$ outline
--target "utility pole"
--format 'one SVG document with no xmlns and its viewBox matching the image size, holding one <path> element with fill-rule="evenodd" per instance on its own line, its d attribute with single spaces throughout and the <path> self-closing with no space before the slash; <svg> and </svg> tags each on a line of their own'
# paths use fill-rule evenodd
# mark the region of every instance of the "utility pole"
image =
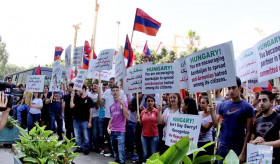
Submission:
<svg viewBox="0 0 280 164">
<path fill-rule="evenodd" d="M 97 21 L 97 17 L 99 8 L 99 4 L 98 4 L 97 0 L 96 0 L 95 11 L 94 21 L 93 30 L 91 42 L 91 47 L 92 49 L 90 54 L 90 58 L 93 58 L 93 52 L 95 49 L 95 43 L 96 33 Z"/>
</svg>

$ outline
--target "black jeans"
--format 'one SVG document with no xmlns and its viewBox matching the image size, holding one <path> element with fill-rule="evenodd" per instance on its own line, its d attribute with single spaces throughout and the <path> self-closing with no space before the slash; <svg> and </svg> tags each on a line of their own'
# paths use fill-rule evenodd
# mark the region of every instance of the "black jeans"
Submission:
<svg viewBox="0 0 280 164">
<path fill-rule="evenodd" d="M 66 136 L 68 139 L 71 139 L 75 137 L 73 123 L 73 116 L 71 115 L 65 115 L 64 118 L 65 122 Z"/>
</svg>

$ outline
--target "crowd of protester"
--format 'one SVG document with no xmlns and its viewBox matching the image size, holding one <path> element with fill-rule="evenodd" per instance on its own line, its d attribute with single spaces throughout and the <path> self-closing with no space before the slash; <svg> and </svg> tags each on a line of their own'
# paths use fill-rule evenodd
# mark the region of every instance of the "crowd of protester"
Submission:
<svg viewBox="0 0 280 164">
<path fill-rule="evenodd" d="M 48 86 L 44 86 L 44 92 L 39 94 L 38 93 L 24 92 L 23 85 L 19 85 L 15 98 L 15 103 L 10 113 L 20 122 L 22 127 L 31 130 L 36 121 L 57 133 L 59 141 L 63 139 L 63 122 L 65 125 L 65 134 L 68 139 L 76 138 L 75 142 L 79 146 L 74 152 L 82 152 L 87 156 L 91 150 L 110 157 L 113 153 L 116 162 L 123 163 L 129 158 L 136 161 L 144 162 L 153 154 L 157 152 L 161 154 L 169 148 L 165 144 L 168 116 L 172 113 L 176 113 L 198 115 L 202 117 L 201 128 L 198 141 L 198 148 L 216 139 L 216 132 L 218 124 L 222 123 L 220 134 L 217 141 L 218 145 L 217 154 L 224 158 L 231 148 L 239 157 L 240 161 L 245 162 L 247 143 L 249 142 L 254 144 L 269 145 L 273 146 L 273 163 L 280 163 L 279 159 L 280 147 L 280 117 L 278 113 L 280 110 L 279 90 L 274 87 L 273 92 L 266 90 L 260 92 L 256 92 L 251 104 L 242 98 L 242 90 L 240 78 L 236 77 L 237 86 L 228 87 L 224 97 L 222 94 L 223 89 L 217 89 L 214 91 L 213 106 L 209 102 L 209 95 L 205 92 L 200 93 L 198 99 L 190 97 L 188 93 L 185 99 L 178 93 L 154 94 L 137 94 L 125 95 L 123 90 L 115 84 L 115 79 L 111 78 L 108 83 L 103 83 L 101 88 L 96 82 L 89 86 L 83 86 L 81 91 L 73 91 L 74 84 L 70 83 L 67 87 L 67 91 L 63 90 L 64 86 L 61 85 L 62 91 L 58 92 L 48 92 Z M 206 152 L 200 154 L 214 154 L 214 144 L 206 148 Z M 162 104 L 159 104 L 160 100 L 160 96 L 162 96 Z M 136 113 L 138 105 L 140 112 Z M 222 163 L 221 159 L 218 163 Z"/>
</svg>

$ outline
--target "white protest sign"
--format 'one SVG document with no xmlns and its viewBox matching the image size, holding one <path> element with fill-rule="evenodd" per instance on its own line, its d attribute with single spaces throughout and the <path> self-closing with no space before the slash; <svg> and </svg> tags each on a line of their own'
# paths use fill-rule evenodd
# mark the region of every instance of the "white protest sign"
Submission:
<svg viewBox="0 0 280 164">
<path fill-rule="evenodd" d="M 256 164 L 272 164 L 272 160 L 273 148 L 272 146 L 260 145 L 256 145 L 248 143 L 247 144 L 247 163 Z"/>
<path fill-rule="evenodd" d="M 185 62 L 186 57 L 182 57 L 182 58 L 177 59 L 173 62 L 176 63 L 178 63 L 178 66 L 179 64 L 181 69 L 180 74 L 180 89 L 184 89 L 189 88 L 188 81 L 188 76 L 187 72 L 186 61 Z"/>
<path fill-rule="evenodd" d="M 143 66 L 142 77 L 142 91 L 144 94 L 165 93 L 179 93 L 180 91 L 180 74 L 177 73 L 180 71 L 180 67 L 178 64 L 174 63 L 166 63 L 162 64 L 152 65 L 147 65 Z"/>
<path fill-rule="evenodd" d="M 255 79 L 258 77 L 257 74 L 257 70 L 256 55 L 255 48 L 250 48 L 242 52 L 239 56 L 236 61 L 236 71 L 237 75 L 241 80 L 242 81 L 246 81 L 251 79 Z"/>
<path fill-rule="evenodd" d="M 139 64 L 132 67 L 129 67 L 126 72 L 127 72 L 127 76 L 124 79 L 124 83 L 123 88 L 124 86 L 124 91 L 126 94 L 142 92 L 142 74 L 143 66 L 148 65 L 152 65 L 152 62 L 148 62 L 148 63 Z"/>
<path fill-rule="evenodd" d="M 107 70 L 111 70 L 112 68 L 113 59 L 115 51 L 114 49 L 104 49 L 106 50 L 102 50 L 99 54 L 97 58 L 96 63 L 94 65 L 94 70 L 96 71 Z"/>
<path fill-rule="evenodd" d="M 248 81 L 248 87 L 263 87 L 267 88 L 268 86 L 268 81 L 263 81 L 265 82 L 258 83 L 258 79 L 251 79 L 249 80 Z M 243 82 L 242 85 L 242 87 L 246 87 L 246 82 Z"/>
<path fill-rule="evenodd" d="M 59 82 L 62 76 L 63 68 L 64 67 L 60 65 L 60 59 L 55 61 L 54 61 L 53 65 L 52 76 L 49 89 L 50 92 L 56 91 L 60 91 L 60 84 Z"/>
<path fill-rule="evenodd" d="M 65 53 L 65 71 L 66 69 L 65 74 L 67 77 L 67 79 L 71 79 L 71 71 L 72 67 L 71 62 L 71 45 L 70 45 L 66 48 Z"/>
<path fill-rule="evenodd" d="M 84 48 L 85 47 L 82 46 L 74 48 L 73 61 L 73 66 L 81 66 L 82 65 L 82 61 L 83 57 Z"/>
<path fill-rule="evenodd" d="M 127 76 L 126 68 L 124 60 L 124 56 L 122 48 L 121 51 L 120 49 L 115 57 L 115 82 L 117 82 L 124 78 L 126 76 Z"/>
<path fill-rule="evenodd" d="M 44 81 L 45 75 L 28 75 L 26 78 L 26 91 L 33 92 L 43 92 L 44 86 Z"/>
<path fill-rule="evenodd" d="M 97 59 L 90 59 L 88 70 L 87 77 L 87 79 L 99 79 L 99 71 L 95 71 L 94 68 L 95 60 Z M 115 77 L 115 65 L 114 63 L 111 70 L 102 70 L 101 73 L 100 78 L 101 80 L 110 81 L 108 80 L 112 77 Z"/>
<path fill-rule="evenodd" d="M 88 70 L 83 69 L 79 69 L 78 72 L 77 76 L 75 80 L 73 89 L 76 90 L 81 91 L 86 77 L 87 71 Z"/>
<path fill-rule="evenodd" d="M 201 116 L 197 115 L 181 114 L 169 114 L 168 119 L 166 135 L 165 142 L 166 145 L 170 146 L 172 145 L 182 138 L 188 135 L 189 135 L 190 141 L 195 142 L 193 143 L 197 144 L 199 137 L 200 130 L 201 126 L 202 119 Z"/>
<path fill-rule="evenodd" d="M 258 74 L 258 78 L 259 82 L 261 82 L 280 77 L 280 52 L 279 54 L 280 48 L 280 32 L 276 32 L 278 33 L 273 34 L 268 37 L 267 37 L 259 42 L 254 46 L 257 54 Z"/>
<path fill-rule="evenodd" d="M 234 57 L 232 43 L 231 41 L 222 44 L 205 49 L 197 52 L 188 56 L 187 56 L 186 60 L 188 77 L 189 77 L 189 86 L 191 93 L 195 93 L 207 90 L 210 90 L 222 88 L 230 86 L 236 86 L 236 76 L 235 78 L 236 73 L 234 61 Z"/>
</svg>

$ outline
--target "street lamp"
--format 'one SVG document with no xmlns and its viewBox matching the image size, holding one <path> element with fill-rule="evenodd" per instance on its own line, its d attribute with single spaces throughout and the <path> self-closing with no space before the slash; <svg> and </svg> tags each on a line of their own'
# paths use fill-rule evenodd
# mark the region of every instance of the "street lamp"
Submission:
<svg viewBox="0 0 280 164">
<path fill-rule="evenodd" d="M 118 30 L 117 43 L 117 51 L 119 47 L 119 29 L 120 21 L 116 21 L 116 22 L 118 26 Z"/>
</svg>

